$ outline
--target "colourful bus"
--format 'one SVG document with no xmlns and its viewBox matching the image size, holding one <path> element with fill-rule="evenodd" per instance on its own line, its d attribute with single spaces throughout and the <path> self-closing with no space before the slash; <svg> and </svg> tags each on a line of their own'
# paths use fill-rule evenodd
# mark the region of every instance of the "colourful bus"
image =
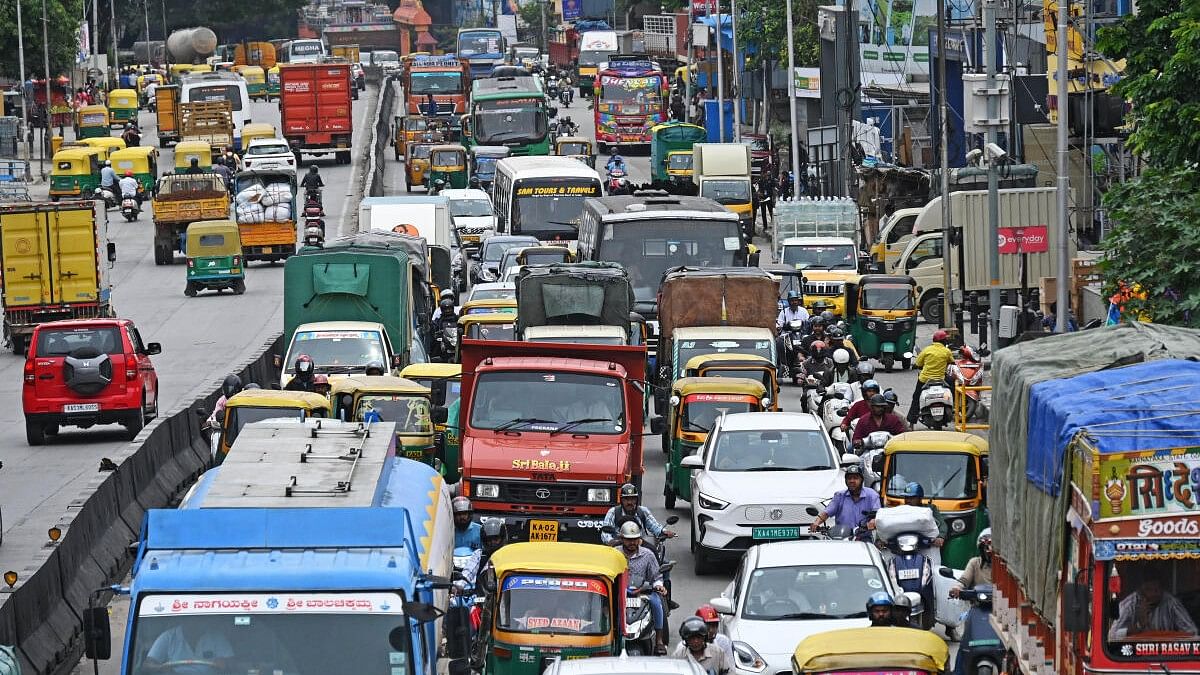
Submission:
<svg viewBox="0 0 1200 675">
<path fill-rule="evenodd" d="M 595 84 L 594 116 L 597 142 L 602 153 L 610 145 L 648 145 L 652 140 L 651 128 L 667 120 L 667 81 L 660 67 L 649 60 L 611 60 L 598 72 Z"/>
<path fill-rule="evenodd" d="M 480 78 L 473 82 L 468 112 L 463 121 L 463 139 L 468 146 L 504 146 L 510 148 L 510 155 L 548 155 L 550 150 L 548 115 L 546 98 L 537 80 L 531 77 Z"/>
</svg>

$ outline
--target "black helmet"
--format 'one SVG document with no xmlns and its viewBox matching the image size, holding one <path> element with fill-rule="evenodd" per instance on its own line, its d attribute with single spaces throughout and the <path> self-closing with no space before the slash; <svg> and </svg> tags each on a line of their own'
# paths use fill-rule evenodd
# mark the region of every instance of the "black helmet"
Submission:
<svg viewBox="0 0 1200 675">
<path fill-rule="evenodd" d="M 835 322 L 836 318 L 834 314 L 830 310 L 825 310 L 820 315 L 823 320 L 826 324 L 831 324 Z"/>
<path fill-rule="evenodd" d="M 222 386 L 222 393 L 227 399 L 235 395 L 243 389 L 241 378 L 235 374 L 230 374 L 224 380 Z"/>
<path fill-rule="evenodd" d="M 373 360 L 366 365 L 365 371 L 366 375 L 385 375 L 386 373 L 384 363 L 377 360 Z"/>
<path fill-rule="evenodd" d="M 874 377 L 875 371 L 875 367 L 869 362 L 861 359 L 855 367 L 855 373 L 859 380 L 863 381 L 870 380 Z"/>
<path fill-rule="evenodd" d="M 876 394 L 871 397 L 869 401 L 869 405 L 874 406 L 886 406 L 888 403 L 886 398 L 881 394 Z"/>
<path fill-rule="evenodd" d="M 252 382 L 245 385 L 243 390 L 254 390 L 261 389 L 260 385 Z"/>
<path fill-rule="evenodd" d="M 820 315 L 817 315 L 811 318 L 811 326 L 815 328 L 816 326 L 824 327 L 825 323 L 825 319 Z"/>
<path fill-rule="evenodd" d="M 899 401 L 898 396 L 895 391 L 889 388 L 882 393 L 882 396 L 885 398 L 886 402 L 889 406 L 893 406 L 897 405 Z"/>
<path fill-rule="evenodd" d="M 844 339 L 845 335 L 843 330 L 836 325 L 832 325 L 834 326 L 830 326 L 826 333 L 829 340 L 833 340 Z"/>
<path fill-rule="evenodd" d="M 679 629 L 679 633 L 682 640 L 686 642 L 690 637 L 701 637 L 707 640 L 708 630 L 707 626 L 703 619 L 697 616 L 692 616 L 684 620 Z"/>
<path fill-rule="evenodd" d="M 314 164 L 310 166 L 310 173 L 313 174 L 317 174 L 319 170 L 318 166 Z"/>
<path fill-rule="evenodd" d="M 484 552 L 489 555 L 493 553 L 505 544 L 508 538 L 507 526 L 502 519 L 494 518 L 485 519 L 481 524 L 481 530 L 480 534 Z M 492 541 L 499 538 L 498 542 Z"/>
<path fill-rule="evenodd" d="M 638 489 L 633 483 L 624 483 L 619 490 L 619 498 L 631 497 L 636 498 L 640 497 Z"/>
<path fill-rule="evenodd" d="M 453 298 L 443 298 L 439 303 L 439 307 L 441 311 L 441 315 L 444 317 L 453 312 L 455 305 Z"/>
</svg>

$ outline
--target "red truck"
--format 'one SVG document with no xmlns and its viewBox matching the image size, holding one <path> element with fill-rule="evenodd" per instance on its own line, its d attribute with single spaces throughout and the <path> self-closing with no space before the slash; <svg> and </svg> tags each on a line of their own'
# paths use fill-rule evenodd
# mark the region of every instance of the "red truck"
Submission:
<svg viewBox="0 0 1200 675">
<path fill-rule="evenodd" d="M 353 125 L 350 63 L 299 63 L 280 65 L 280 107 L 283 135 L 295 153 L 298 166 L 302 164 L 302 154 L 318 155 L 335 154 L 337 164 L 350 164 Z"/>
<path fill-rule="evenodd" d="M 645 347 L 546 343 L 484 341 L 462 340 L 462 392 L 459 422 L 461 441 L 461 494 L 470 496 L 479 515 L 505 518 L 511 534 L 528 541 L 567 541 L 598 543 L 603 515 L 617 503 L 618 488 L 625 482 L 641 483 L 643 468 L 643 423 L 646 352 Z"/>
</svg>

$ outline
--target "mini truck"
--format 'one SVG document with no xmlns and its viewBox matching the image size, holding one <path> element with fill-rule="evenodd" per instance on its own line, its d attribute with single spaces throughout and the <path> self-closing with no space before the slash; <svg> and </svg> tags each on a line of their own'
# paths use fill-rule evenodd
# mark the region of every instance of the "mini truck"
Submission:
<svg viewBox="0 0 1200 675">
<path fill-rule="evenodd" d="M 470 497 L 478 515 L 503 518 L 520 540 L 599 543 L 601 517 L 617 502 L 618 487 L 625 482 L 641 483 L 643 470 L 643 421 L 646 348 L 642 347 L 549 343 L 462 340 L 463 383 L 458 428 L 461 447 L 461 481 L 459 493 Z"/>
<path fill-rule="evenodd" d="M 352 136 L 353 129 L 350 63 L 291 63 L 280 67 L 280 111 L 283 136 L 295 153 L 297 166 L 302 166 L 302 154 L 320 155 L 335 154 L 337 164 L 349 164 L 351 160 Z"/>
</svg>

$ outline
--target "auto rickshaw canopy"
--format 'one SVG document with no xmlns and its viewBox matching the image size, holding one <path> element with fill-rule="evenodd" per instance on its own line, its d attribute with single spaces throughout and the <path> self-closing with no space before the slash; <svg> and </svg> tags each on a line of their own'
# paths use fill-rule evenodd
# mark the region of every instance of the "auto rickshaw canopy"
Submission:
<svg viewBox="0 0 1200 675">
<path fill-rule="evenodd" d="M 602 545 L 564 542 L 522 542 L 508 544 L 496 551 L 491 558 L 497 577 L 501 578 L 511 572 L 522 572 L 595 575 L 614 580 L 626 571 L 627 563 L 624 556 L 611 547 Z"/>
<path fill-rule="evenodd" d="M 107 106 L 110 110 L 119 109 L 137 109 L 139 101 L 137 92 L 133 89 L 112 89 L 107 96 Z"/>
<path fill-rule="evenodd" d="M 230 220 L 212 220 L 208 221 L 198 221 L 188 224 L 186 231 L 186 250 L 188 258 L 211 256 L 232 256 L 241 255 L 242 249 L 237 222 Z"/>
<path fill-rule="evenodd" d="M 910 431 L 892 437 L 885 447 L 885 453 L 890 454 L 897 452 L 962 453 L 980 456 L 988 454 L 988 442 L 983 437 L 967 433 L 947 431 Z"/>
<path fill-rule="evenodd" d="M 242 147 L 245 148 L 254 140 L 259 139 L 268 139 L 277 138 L 277 130 L 273 124 L 261 123 L 248 123 L 242 126 Z"/>
<path fill-rule="evenodd" d="M 742 368 L 753 369 L 767 368 L 774 370 L 775 366 L 770 360 L 757 355 L 736 353 L 716 353 L 694 356 L 687 361 L 684 368 L 685 374 L 706 367 Z"/>
<path fill-rule="evenodd" d="M 686 377 L 676 380 L 672 385 L 672 393 L 683 398 L 696 394 L 722 394 L 753 397 L 760 401 L 767 395 L 767 389 L 761 382 L 748 378 L 718 377 Z"/>
<path fill-rule="evenodd" d="M 501 313 L 475 314 L 461 316 L 457 321 L 460 328 L 460 336 L 467 339 L 500 340 L 506 341 L 515 339 L 514 335 L 516 318 L 516 313 L 499 312 Z M 507 325 L 507 337 L 489 337 L 488 335 L 492 329 L 497 329 Z"/>
<path fill-rule="evenodd" d="M 192 157 L 196 158 L 200 167 L 208 169 L 212 166 L 212 149 L 209 143 L 202 141 L 182 141 L 177 143 L 174 149 L 175 165 L 176 169 L 189 169 Z"/>
<path fill-rule="evenodd" d="M 462 364 L 452 363 L 413 363 L 404 367 L 400 373 L 400 377 L 415 380 L 423 378 L 442 379 L 452 379 L 461 377 L 462 371 Z"/>
<path fill-rule="evenodd" d="M 102 153 L 98 148 L 77 146 L 60 149 L 52 158 L 52 168 L 51 173 L 57 175 L 66 175 L 82 173 L 89 174 L 99 171 L 99 164 Z"/>
<path fill-rule="evenodd" d="M 332 383 L 331 396 L 335 397 L 344 394 L 356 394 L 362 392 L 415 395 L 429 397 L 430 389 L 424 385 L 405 378 L 391 375 L 355 375 L 340 379 Z"/>
<path fill-rule="evenodd" d="M 939 673 L 945 670 L 948 657 L 946 641 L 930 632 L 911 628 L 887 627 L 869 627 L 834 630 L 818 633 L 803 639 L 795 649 L 792 660 L 794 673 L 827 673 L 845 670 L 915 670 L 931 673 Z"/>
<path fill-rule="evenodd" d="M 101 152 L 100 160 L 109 159 L 112 154 L 118 151 L 126 149 L 126 143 L 120 137 L 107 136 L 102 136 L 80 139 L 76 142 L 80 145 L 96 149 Z"/>
<path fill-rule="evenodd" d="M 104 105 L 97 104 L 80 107 L 77 112 L 77 118 L 79 126 L 101 126 L 107 128 L 109 127 L 108 108 Z"/>
<path fill-rule="evenodd" d="M 330 401 L 324 396 L 313 392 L 282 390 L 256 389 L 251 389 L 242 391 L 226 400 L 226 408 L 235 407 L 280 408 L 298 408 L 310 412 L 321 409 L 327 416 L 331 409 Z"/>
<path fill-rule="evenodd" d="M 464 146 L 457 144 L 442 144 L 431 147 L 430 160 L 431 168 L 438 171 L 459 170 L 465 170 L 467 163 L 467 151 Z"/>
</svg>

